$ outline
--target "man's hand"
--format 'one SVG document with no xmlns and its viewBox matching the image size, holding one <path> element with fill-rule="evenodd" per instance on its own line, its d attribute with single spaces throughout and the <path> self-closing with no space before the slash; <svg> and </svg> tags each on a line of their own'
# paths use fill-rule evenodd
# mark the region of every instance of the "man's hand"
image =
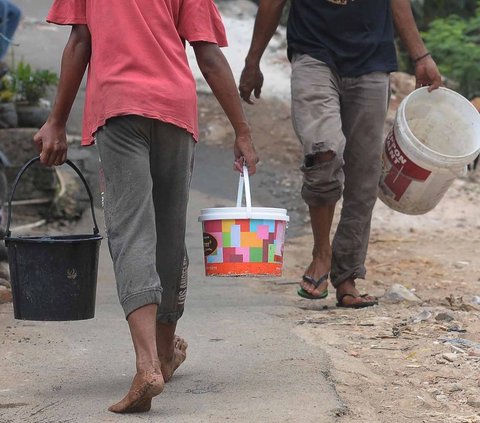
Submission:
<svg viewBox="0 0 480 423">
<path fill-rule="evenodd" d="M 246 65 L 242 72 L 239 85 L 239 89 L 240 95 L 243 100 L 249 104 L 254 104 L 254 102 L 251 98 L 252 90 L 256 99 L 260 98 L 261 90 L 263 85 L 264 79 L 263 75 L 260 69 L 259 65 Z"/>
<path fill-rule="evenodd" d="M 236 139 L 234 145 L 234 151 L 235 159 L 234 166 L 237 171 L 243 172 L 243 165 L 245 164 L 247 167 L 249 175 L 253 175 L 256 171 L 256 165 L 259 160 L 257 154 L 253 145 L 250 132 L 242 134 L 237 134 Z"/>
<path fill-rule="evenodd" d="M 57 166 L 63 164 L 67 158 L 67 147 L 65 126 L 56 125 L 47 121 L 39 131 L 35 135 L 33 140 L 37 147 L 37 149 L 40 154 L 40 161 L 43 165 L 50 166 Z"/>
<path fill-rule="evenodd" d="M 442 85 L 442 80 L 441 75 L 434 60 L 429 56 L 419 60 L 415 65 L 416 87 L 417 88 L 424 86 L 429 86 L 428 91 L 430 92 L 438 88 Z"/>
<path fill-rule="evenodd" d="M 430 55 L 419 33 L 413 14 L 410 0 L 390 0 L 394 25 L 403 44 L 406 48 L 410 57 L 415 63 L 416 87 L 429 86 L 428 91 L 430 92 L 439 87 L 442 83 L 440 73 L 434 61 Z"/>
<path fill-rule="evenodd" d="M 243 100 L 249 104 L 255 103 L 251 98 L 252 91 L 257 100 L 260 96 L 264 78 L 260 69 L 260 64 L 261 58 L 267 46 L 275 32 L 279 24 L 281 16 L 287 0 L 267 0 L 260 1 L 255 21 L 251 44 L 245 62 L 245 67 L 241 75 L 239 87 L 240 95 Z"/>
</svg>

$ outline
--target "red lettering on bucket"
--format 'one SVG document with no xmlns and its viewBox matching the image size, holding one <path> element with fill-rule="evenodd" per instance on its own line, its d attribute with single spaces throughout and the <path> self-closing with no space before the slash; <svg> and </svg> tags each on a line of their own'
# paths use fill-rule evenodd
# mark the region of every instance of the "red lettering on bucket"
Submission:
<svg viewBox="0 0 480 423">
<path fill-rule="evenodd" d="M 389 188 L 393 194 L 396 201 L 399 201 L 406 191 L 413 180 L 424 182 L 432 172 L 419 166 L 408 158 L 398 145 L 393 128 L 388 135 L 385 142 L 385 152 L 384 157 L 390 162 L 391 167 L 384 179 L 384 185 Z"/>
</svg>

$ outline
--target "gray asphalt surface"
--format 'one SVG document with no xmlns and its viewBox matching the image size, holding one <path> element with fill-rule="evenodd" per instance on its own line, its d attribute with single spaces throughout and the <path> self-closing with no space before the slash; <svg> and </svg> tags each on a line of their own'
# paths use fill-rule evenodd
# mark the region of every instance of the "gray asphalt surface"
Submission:
<svg viewBox="0 0 480 423">
<path fill-rule="evenodd" d="M 98 282 L 96 319 L 82 322 L 23 322 L 13 320 L 12 305 L 0 306 L 0 423 L 121 422 L 151 421 L 174 422 L 334 422 L 336 413 L 342 406 L 328 377 L 328 358 L 319 347 L 307 344 L 292 332 L 295 325 L 293 301 L 271 294 L 259 293 L 256 287 L 269 281 L 219 278 L 206 278 L 203 273 L 203 259 L 201 229 L 197 219 L 200 208 L 232 204 L 236 191 L 236 177 L 231 171 L 217 178 L 225 182 L 219 189 L 217 180 L 210 192 L 205 181 L 211 174 L 211 170 L 226 153 L 206 154 L 199 148 L 201 160 L 196 162 L 195 179 L 191 195 L 187 241 L 191 260 L 189 292 L 185 314 L 180 323 L 178 332 L 189 341 L 188 359 L 162 394 L 154 401 L 151 413 L 125 416 L 114 415 L 106 410 L 109 405 L 121 398 L 129 387 L 134 370 L 134 358 L 127 325 L 117 299 L 106 239 L 102 242 Z M 17 37 L 16 57 L 23 57 L 36 66 L 57 70 L 68 29 L 49 28 L 41 23 L 50 5 L 49 0 L 17 0 L 26 15 Z M 78 129 L 82 98 L 80 94 L 70 124 L 70 131 Z M 76 233 L 90 231 L 90 218 L 86 213 Z M 223 161 L 231 163 L 230 153 Z M 102 221 L 101 210 L 97 209 L 98 218 Z"/>
</svg>

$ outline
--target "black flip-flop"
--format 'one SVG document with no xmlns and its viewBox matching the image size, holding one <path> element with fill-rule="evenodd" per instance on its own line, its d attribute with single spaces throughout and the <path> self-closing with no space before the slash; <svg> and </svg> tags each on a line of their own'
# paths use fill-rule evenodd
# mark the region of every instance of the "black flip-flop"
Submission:
<svg viewBox="0 0 480 423">
<path fill-rule="evenodd" d="M 378 299 L 376 299 L 372 301 L 364 301 L 357 303 L 348 304 L 348 305 L 343 304 L 343 300 L 345 297 L 360 298 L 364 298 L 369 296 L 369 294 L 357 295 L 346 293 L 341 296 L 337 299 L 337 303 L 336 305 L 337 307 L 346 308 L 350 308 L 357 309 L 374 306 L 374 305 L 378 305 Z"/>
<path fill-rule="evenodd" d="M 320 295 L 316 296 L 312 295 L 305 290 L 300 286 L 297 291 L 297 294 L 303 298 L 308 299 L 314 300 L 321 299 L 325 299 L 328 295 L 328 286 Z M 306 275 L 302 276 L 303 281 L 307 282 L 311 284 L 316 288 L 323 282 L 329 278 L 329 273 L 326 273 L 317 280 L 310 276 Z"/>
</svg>

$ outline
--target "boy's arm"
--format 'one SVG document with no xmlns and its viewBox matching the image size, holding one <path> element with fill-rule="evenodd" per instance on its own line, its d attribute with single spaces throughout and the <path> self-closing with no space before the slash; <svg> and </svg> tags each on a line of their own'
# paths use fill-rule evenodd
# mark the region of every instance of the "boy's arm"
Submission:
<svg viewBox="0 0 480 423">
<path fill-rule="evenodd" d="M 268 44 L 278 27 L 283 9 L 287 0 L 260 0 L 254 27 L 251 45 L 245 61 L 245 66 L 241 75 L 239 87 L 240 94 L 243 100 L 250 104 L 254 104 L 250 97 L 253 91 L 255 97 L 259 99 L 263 82 L 263 75 L 260 69 L 260 60 Z"/>
<path fill-rule="evenodd" d="M 194 50 L 199 67 L 205 79 L 209 85 L 232 125 L 235 131 L 236 140 L 234 146 L 235 166 L 240 172 L 242 167 L 241 160 L 243 156 L 250 175 L 255 173 L 258 160 L 252 141 L 249 125 L 247 121 L 230 67 L 226 59 L 217 44 L 205 42 L 193 42 L 192 46 Z"/>
<path fill-rule="evenodd" d="M 406 48 L 415 65 L 416 87 L 429 86 L 429 92 L 439 87 L 442 83 L 441 75 L 435 62 L 427 50 L 420 35 L 412 13 L 410 0 L 391 0 L 391 5 L 394 23 L 399 36 Z"/>
<path fill-rule="evenodd" d="M 40 160 L 42 164 L 49 166 L 56 165 L 60 165 L 65 162 L 67 157 L 66 124 L 75 98 L 90 58 L 91 50 L 91 42 L 89 28 L 85 25 L 74 25 L 62 56 L 61 71 L 55 101 L 51 112 L 46 122 L 34 137 L 34 141 L 40 153 Z"/>
</svg>

